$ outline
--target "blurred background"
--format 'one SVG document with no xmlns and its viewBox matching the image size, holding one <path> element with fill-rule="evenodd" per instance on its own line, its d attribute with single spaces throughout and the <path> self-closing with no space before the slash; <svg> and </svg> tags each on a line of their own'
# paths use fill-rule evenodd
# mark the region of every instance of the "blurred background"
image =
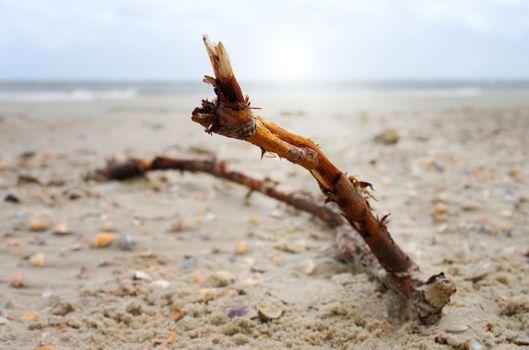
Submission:
<svg viewBox="0 0 529 350">
<path fill-rule="evenodd" d="M 276 1 L 173 1 L 167 0 L 135 1 L 100 0 L 75 2 L 64 0 L 32 1 L 0 0 L 0 99 L 115 98 L 130 98 L 139 94 L 202 93 L 207 89 L 200 84 L 202 75 L 211 71 L 200 37 L 207 33 L 213 41 L 222 40 L 227 47 L 240 80 L 260 91 L 277 91 L 277 83 L 289 90 L 315 89 L 316 84 L 305 84 L 316 80 L 321 90 L 351 90 L 360 94 L 405 92 L 413 93 L 477 95 L 498 90 L 524 90 L 529 89 L 529 28 L 529 2 L 521 0 L 456 0 L 432 1 L 408 0 L 396 2 L 388 0 Z"/>
</svg>

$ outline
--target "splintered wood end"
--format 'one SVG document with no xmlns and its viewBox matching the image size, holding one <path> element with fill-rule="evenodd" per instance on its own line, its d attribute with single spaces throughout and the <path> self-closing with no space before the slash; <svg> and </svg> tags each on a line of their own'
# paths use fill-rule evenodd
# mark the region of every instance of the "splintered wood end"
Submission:
<svg viewBox="0 0 529 350">
<path fill-rule="evenodd" d="M 203 40 L 215 74 L 215 80 L 212 80 L 210 77 L 206 76 L 204 81 L 214 86 L 220 101 L 221 102 L 239 103 L 248 108 L 249 104 L 242 91 L 235 77 L 228 54 L 226 50 L 221 42 L 212 43 L 205 34 Z"/>
<path fill-rule="evenodd" d="M 228 54 L 222 43 L 223 42 L 214 43 L 210 41 L 207 35 L 203 35 L 203 40 L 215 74 L 215 77 L 220 80 L 228 80 L 235 76 L 234 75 L 233 71 Z"/>
</svg>

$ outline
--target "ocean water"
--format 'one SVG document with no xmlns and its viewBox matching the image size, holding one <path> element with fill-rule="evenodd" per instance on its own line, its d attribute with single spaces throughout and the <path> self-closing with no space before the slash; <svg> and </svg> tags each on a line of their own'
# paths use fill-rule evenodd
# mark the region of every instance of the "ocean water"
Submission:
<svg viewBox="0 0 529 350">
<path fill-rule="evenodd" d="M 354 96 L 391 96 L 436 97 L 481 96 L 495 94 L 514 94 L 529 95 L 529 80 L 507 81 L 414 81 L 393 80 L 389 81 L 336 81 L 314 82 L 250 82 L 240 81 L 245 93 L 252 95 L 304 96 L 344 94 Z M 183 81 L 0 81 L 0 101 L 34 101 L 38 102 L 59 101 L 127 100 L 147 96 L 176 96 L 180 95 L 205 96 L 211 95 L 211 88 L 200 81 L 193 82 Z"/>
</svg>

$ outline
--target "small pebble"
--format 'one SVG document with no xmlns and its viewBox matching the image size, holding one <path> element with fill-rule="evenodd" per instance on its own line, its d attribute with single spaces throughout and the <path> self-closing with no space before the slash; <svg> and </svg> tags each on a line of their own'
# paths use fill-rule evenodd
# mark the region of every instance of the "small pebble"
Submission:
<svg viewBox="0 0 529 350">
<path fill-rule="evenodd" d="M 208 212 L 209 213 L 206 213 L 203 217 L 204 222 L 210 222 L 216 219 L 216 215 L 212 213 Z"/>
<path fill-rule="evenodd" d="M 271 217 L 277 219 L 281 219 L 285 217 L 285 213 L 283 211 L 279 210 L 273 210 L 268 214 L 270 218 Z"/>
<path fill-rule="evenodd" d="M 106 260 L 101 260 L 96 263 L 96 267 L 104 267 L 109 265 L 109 262 Z"/>
<path fill-rule="evenodd" d="M 447 202 L 449 198 L 449 194 L 446 192 L 440 192 L 436 193 L 432 200 L 432 202 L 437 203 L 443 203 Z"/>
<path fill-rule="evenodd" d="M 44 343 L 36 346 L 33 350 L 58 350 L 60 349 L 51 343 Z"/>
<path fill-rule="evenodd" d="M 32 266 L 41 267 L 43 267 L 45 264 L 45 257 L 44 253 L 38 253 L 29 257 L 29 261 Z"/>
<path fill-rule="evenodd" d="M 500 216 L 502 216 L 504 218 L 512 218 L 513 214 L 510 210 L 503 210 L 500 212 Z"/>
<path fill-rule="evenodd" d="M 231 284 L 235 281 L 235 276 L 229 272 L 227 271 L 218 271 L 208 277 L 204 282 L 204 286 L 209 287 L 217 288 L 221 287 L 225 287 Z"/>
<path fill-rule="evenodd" d="M 186 258 L 182 264 L 182 269 L 185 271 L 190 271 L 194 266 L 196 262 L 196 258 L 194 257 L 186 257 Z"/>
<path fill-rule="evenodd" d="M 495 265 L 489 260 L 485 260 L 474 266 L 470 266 L 467 274 L 468 275 L 464 278 L 473 282 L 477 282 L 487 276 L 487 275 L 495 270 Z"/>
<path fill-rule="evenodd" d="M 205 231 L 200 231 L 202 232 L 199 232 L 198 236 L 201 240 L 205 241 L 209 241 L 210 240 L 210 236 L 209 232 Z"/>
<path fill-rule="evenodd" d="M 467 347 L 468 350 L 484 350 L 486 349 L 484 345 L 479 341 L 474 339 L 472 339 L 466 343 Z"/>
<path fill-rule="evenodd" d="M 24 279 L 22 273 L 18 272 L 15 275 L 15 276 L 11 283 L 11 286 L 15 288 L 21 288 L 25 286 L 24 283 Z"/>
<path fill-rule="evenodd" d="M 142 271 L 135 271 L 132 276 L 132 279 L 137 280 L 150 280 L 151 278 L 146 272 Z"/>
<path fill-rule="evenodd" d="M 44 299 L 49 299 L 53 294 L 54 293 L 50 290 L 48 289 L 46 290 L 41 293 L 41 297 Z"/>
<path fill-rule="evenodd" d="M 163 279 L 159 279 L 152 282 L 151 281 L 151 286 L 156 288 L 165 289 L 169 287 L 171 283 L 168 281 Z"/>
<path fill-rule="evenodd" d="M 20 201 L 18 197 L 12 194 L 8 194 L 4 197 L 4 201 L 7 202 L 16 204 L 21 202 Z"/>
<path fill-rule="evenodd" d="M 237 304 L 231 304 L 224 307 L 224 312 L 226 312 L 228 317 L 228 318 L 232 319 L 236 317 L 240 317 L 245 315 L 247 314 L 249 309 L 248 305 L 239 303 L 235 303 Z"/>
<path fill-rule="evenodd" d="M 166 341 L 167 341 L 168 344 L 173 344 L 176 339 L 177 334 L 175 333 L 177 332 L 169 332 L 168 336 Z"/>
<path fill-rule="evenodd" d="M 170 228 L 170 232 L 178 232 L 182 231 L 184 224 L 182 219 L 177 219 L 171 224 Z"/>
<path fill-rule="evenodd" d="M 306 242 L 303 240 L 300 240 L 296 241 L 283 241 L 278 243 L 275 247 L 276 248 L 282 251 L 290 253 L 301 253 L 305 251 L 306 251 Z"/>
<path fill-rule="evenodd" d="M 102 226 L 102 230 L 106 232 L 114 232 L 115 230 L 115 225 L 110 221 L 105 221 Z"/>
<path fill-rule="evenodd" d="M 30 225 L 30 230 L 36 232 L 38 232 L 43 231 L 47 229 L 47 225 L 42 221 L 38 219 L 33 219 L 35 220 L 31 220 Z"/>
<path fill-rule="evenodd" d="M 469 327 L 465 325 L 461 324 L 449 324 L 445 329 L 446 332 L 451 333 L 460 333 L 464 332 L 469 329 Z"/>
<path fill-rule="evenodd" d="M 108 247 L 108 246 L 112 244 L 115 238 L 114 234 L 109 232 L 102 232 L 98 234 L 97 234 L 95 238 L 94 243 L 95 247 L 100 248 Z"/>
<path fill-rule="evenodd" d="M 284 264 L 284 257 L 283 257 L 279 255 L 274 255 L 276 256 L 272 257 L 272 261 L 275 265 L 279 266 Z"/>
<path fill-rule="evenodd" d="M 433 212 L 431 215 L 433 221 L 437 223 L 443 223 L 447 221 L 447 217 L 446 214 L 443 213 Z"/>
<path fill-rule="evenodd" d="M 373 139 L 374 142 L 377 143 L 385 145 L 393 145 L 399 142 L 400 137 L 398 133 L 395 129 L 389 128 L 376 135 Z"/>
<path fill-rule="evenodd" d="M 129 234 L 120 234 L 116 240 L 118 248 L 122 250 L 132 250 L 136 243 L 135 237 Z"/>
<path fill-rule="evenodd" d="M 17 178 L 17 184 L 21 185 L 22 184 L 40 184 L 40 183 L 39 179 L 34 176 L 30 174 L 19 174 Z"/>
<path fill-rule="evenodd" d="M 65 222 L 60 222 L 54 226 L 53 230 L 56 235 L 67 235 L 71 234 L 71 232 L 68 228 Z"/>
<path fill-rule="evenodd" d="M 23 312 L 19 318 L 20 318 L 20 320 L 30 321 L 34 321 L 39 320 L 39 316 L 30 311 L 27 311 Z"/>
<path fill-rule="evenodd" d="M 283 312 L 282 308 L 281 307 L 278 302 L 270 301 L 263 301 L 265 302 L 260 302 L 256 307 L 259 316 L 262 320 L 267 321 L 280 318 L 282 316 Z"/>
<path fill-rule="evenodd" d="M 194 283 L 199 284 L 201 284 L 203 281 L 203 277 L 201 273 L 197 272 L 193 274 L 193 279 Z"/>
<path fill-rule="evenodd" d="M 250 270 L 253 272 L 262 273 L 264 273 L 268 271 L 268 267 L 264 265 L 260 264 L 254 264 L 250 266 Z"/>
<path fill-rule="evenodd" d="M 461 209 L 464 211 L 470 212 L 471 211 L 476 211 L 478 208 L 479 207 L 475 204 L 470 202 L 466 202 L 461 205 Z"/>
<path fill-rule="evenodd" d="M 248 244 L 244 241 L 240 241 L 234 248 L 234 253 L 237 255 L 244 255 L 247 253 L 248 249 Z"/>
<path fill-rule="evenodd" d="M 437 160 L 435 155 L 429 155 L 431 156 L 427 156 L 424 161 L 428 169 L 431 169 L 435 167 L 437 163 Z"/>
<path fill-rule="evenodd" d="M 444 233 L 448 230 L 448 226 L 445 224 L 443 224 L 438 226 L 436 231 L 438 232 L 436 233 Z"/>
<path fill-rule="evenodd" d="M 0 325 L 5 325 L 9 323 L 9 320 L 4 317 L 0 316 Z"/>
<path fill-rule="evenodd" d="M 139 315 L 143 313 L 143 309 L 141 304 L 139 302 L 133 301 L 127 305 L 126 310 L 129 313 L 133 315 Z"/>
<path fill-rule="evenodd" d="M 37 153 L 33 150 L 27 150 L 20 153 L 19 157 L 22 159 L 29 159 L 35 157 Z"/>
<path fill-rule="evenodd" d="M 74 311 L 74 308 L 72 304 L 67 302 L 61 302 L 55 305 L 54 305 L 50 311 L 51 314 L 58 316 L 63 316 L 69 313 Z"/>
<path fill-rule="evenodd" d="M 178 321 L 183 318 L 184 314 L 179 310 L 171 310 L 169 314 L 171 318 L 175 321 Z"/>
<path fill-rule="evenodd" d="M 518 182 L 522 182 L 523 180 L 523 175 L 522 168 L 519 166 L 513 166 L 509 171 L 509 176 Z"/>
<path fill-rule="evenodd" d="M 434 212 L 443 214 L 448 212 L 448 207 L 443 203 L 437 203 L 434 208 Z"/>
<path fill-rule="evenodd" d="M 6 239 L 6 244 L 10 245 L 11 246 L 20 247 L 21 245 L 21 241 L 19 239 L 15 239 L 11 238 L 10 239 Z"/>
<path fill-rule="evenodd" d="M 253 216 L 250 220 L 251 224 L 256 225 L 254 226 L 259 226 L 262 222 L 260 218 Z"/>
<path fill-rule="evenodd" d="M 315 271 L 316 265 L 313 259 L 307 259 L 303 261 L 298 266 L 299 271 L 307 275 L 310 275 Z"/>
<path fill-rule="evenodd" d="M 69 249 L 72 251 L 80 251 L 82 248 L 81 244 L 77 243 L 75 243 L 71 245 Z"/>
</svg>

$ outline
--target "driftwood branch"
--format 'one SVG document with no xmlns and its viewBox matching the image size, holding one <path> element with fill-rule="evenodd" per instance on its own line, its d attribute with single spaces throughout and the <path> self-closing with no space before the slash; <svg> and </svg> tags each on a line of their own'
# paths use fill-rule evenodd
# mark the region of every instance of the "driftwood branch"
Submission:
<svg viewBox="0 0 529 350">
<path fill-rule="evenodd" d="M 336 202 L 345 218 L 362 237 L 378 261 L 402 295 L 408 299 L 415 308 L 420 319 L 427 324 L 437 321 L 441 316 L 443 307 L 449 302 L 451 296 L 455 291 L 454 285 L 441 273 L 428 278 L 421 273 L 419 268 L 410 258 L 394 241 L 388 232 L 384 218 L 380 220 L 374 215 L 368 202 L 370 184 L 352 177 L 341 171 L 333 164 L 313 141 L 290 132 L 253 114 L 248 96 L 244 96 L 235 76 L 226 51 L 222 43 L 211 44 L 205 36 L 204 41 L 214 72 L 215 78 L 206 75 L 203 81 L 213 86 L 217 98 L 213 101 L 203 100 L 201 105 L 192 112 L 192 120 L 202 125 L 208 133 L 215 133 L 228 137 L 247 141 L 261 148 L 262 152 L 271 152 L 305 168 L 312 174 L 328 201 Z M 344 240 L 343 249 L 347 250 L 348 245 Z"/>
<path fill-rule="evenodd" d="M 144 175 L 147 171 L 162 170 L 174 170 L 192 172 L 206 173 L 225 180 L 244 186 L 250 190 L 249 195 L 253 192 L 258 192 L 287 204 L 293 207 L 311 214 L 317 217 L 332 227 L 337 227 L 346 223 L 341 215 L 327 206 L 319 204 L 307 197 L 294 193 L 286 193 L 277 189 L 278 182 L 272 180 L 268 178 L 261 180 L 253 178 L 243 173 L 229 169 L 225 163 L 214 160 L 206 160 L 188 159 L 165 157 L 156 157 L 151 161 L 147 161 L 133 158 L 121 163 L 110 162 L 105 169 L 99 171 L 106 179 L 119 180 L 124 180 Z"/>
<path fill-rule="evenodd" d="M 214 160 L 203 160 L 163 157 L 159 156 L 150 161 L 146 160 L 131 158 L 123 162 L 110 161 L 106 167 L 97 172 L 106 180 L 125 180 L 143 176 L 149 171 L 164 170 L 175 170 L 183 172 L 204 173 L 244 186 L 250 190 L 249 194 L 255 191 L 282 202 L 299 210 L 307 212 L 318 218 L 332 228 L 336 228 L 338 232 L 336 239 L 339 253 L 344 260 L 354 267 L 361 267 L 369 275 L 387 287 L 391 288 L 400 293 L 397 285 L 391 283 L 376 259 L 362 239 L 348 224 L 342 215 L 330 207 L 319 203 L 312 199 L 305 196 L 300 196 L 295 193 L 286 193 L 277 189 L 278 182 L 267 178 L 260 180 L 249 176 L 243 173 L 229 169 L 225 163 Z"/>
<path fill-rule="evenodd" d="M 332 228 L 336 228 L 338 233 L 336 239 L 338 251 L 343 259 L 354 267 L 361 267 L 370 277 L 375 279 L 385 286 L 402 295 L 403 291 L 397 280 L 385 272 L 360 236 L 350 227 L 341 214 L 329 207 L 318 203 L 310 198 L 300 196 L 295 193 L 286 193 L 277 189 L 278 182 L 267 178 L 261 180 L 253 178 L 243 173 L 229 169 L 224 162 L 213 160 L 204 160 L 161 157 L 157 157 L 150 161 L 132 158 L 122 162 L 108 162 L 107 167 L 97 172 L 107 180 L 124 180 L 142 176 L 148 171 L 163 170 L 173 170 L 205 173 L 247 187 L 252 192 L 258 192 L 313 215 L 320 219 Z"/>
</svg>

